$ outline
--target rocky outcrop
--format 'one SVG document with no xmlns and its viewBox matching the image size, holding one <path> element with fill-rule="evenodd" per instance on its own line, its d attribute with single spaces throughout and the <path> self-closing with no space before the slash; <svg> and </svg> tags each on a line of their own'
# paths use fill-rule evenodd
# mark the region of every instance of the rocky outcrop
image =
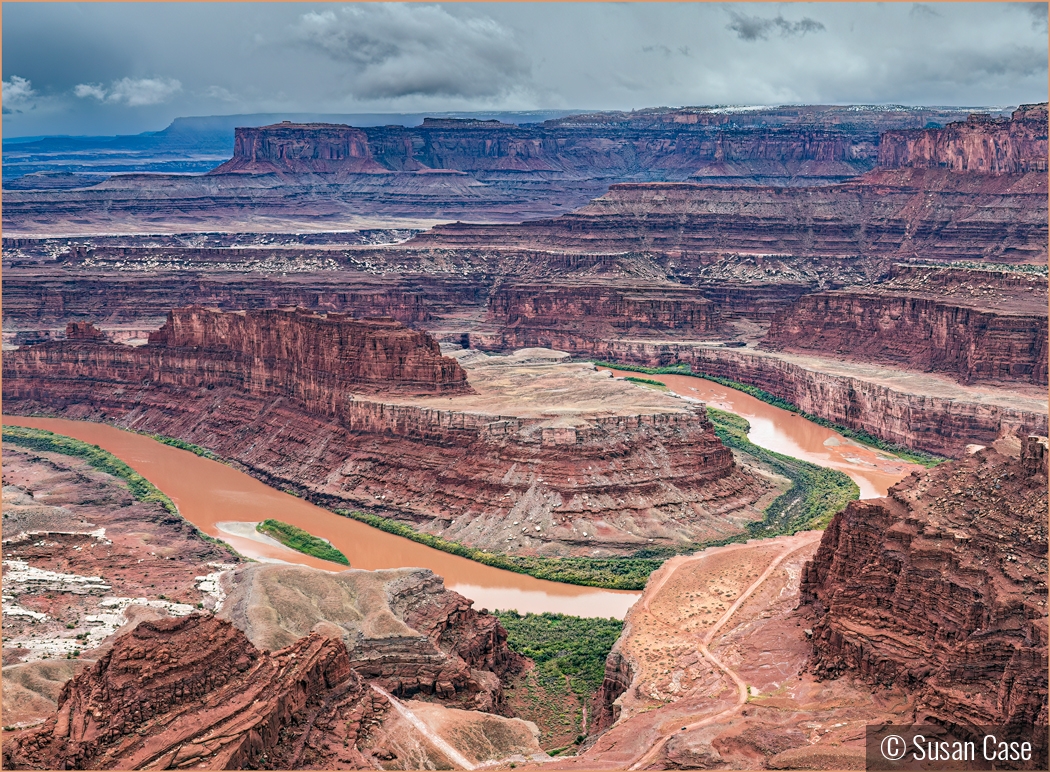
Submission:
<svg viewBox="0 0 1050 772">
<path fill-rule="evenodd" d="M 349 653 L 350 664 L 359 675 L 398 697 L 425 695 L 450 705 L 494 712 L 504 711 L 502 681 L 524 667 L 524 660 L 507 647 L 507 633 L 492 614 L 475 611 L 470 600 L 443 587 L 442 579 L 427 569 L 397 569 L 371 572 L 356 570 L 331 573 L 301 566 L 250 565 L 224 575 L 223 583 L 229 595 L 220 615 L 244 630 L 253 644 L 267 650 L 289 645 L 314 631 L 342 639 Z M 308 598 L 325 598 L 324 604 L 303 601 Z"/>
<path fill-rule="evenodd" d="M 965 728 L 1004 724 L 1019 730 L 1047 723 L 1047 476 L 1040 463 L 1032 464 L 1032 452 L 1046 441 L 1025 442 L 1023 460 L 986 448 L 966 458 L 914 474 L 891 489 L 888 498 L 852 503 L 833 519 L 802 579 L 803 602 L 813 607 L 818 620 L 813 629 L 813 669 L 829 679 L 847 674 L 869 682 L 901 686 L 915 698 L 917 718 Z"/>
<path fill-rule="evenodd" d="M 285 122 L 269 126 L 236 129 L 233 158 L 210 172 L 211 175 L 242 173 L 258 174 L 275 173 L 284 175 L 384 173 L 390 171 L 373 159 L 366 135 L 362 130 L 343 125 L 327 124 L 296 124 Z"/>
<path fill-rule="evenodd" d="M 809 352 L 871 362 L 884 362 L 917 371 L 946 373 L 966 384 L 981 381 L 1026 383 L 1044 385 L 1048 382 L 1046 278 L 986 271 L 911 268 L 898 271 L 893 281 L 875 285 L 809 294 L 775 317 L 762 347 L 786 351 Z"/>
<path fill-rule="evenodd" d="M 878 163 L 880 168 L 942 168 L 957 172 L 984 174 L 1015 174 L 1048 171 L 1048 123 L 1047 104 L 1022 105 L 1009 119 L 997 119 L 985 114 L 973 114 L 964 122 L 951 123 L 939 129 L 891 131 L 882 135 L 878 153 Z"/>
<path fill-rule="evenodd" d="M 66 338 L 70 340 L 104 340 L 104 335 L 99 329 L 89 322 L 68 322 L 66 326 Z"/>
<path fill-rule="evenodd" d="M 634 282 L 583 283 L 576 281 L 565 281 L 555 284 L 519 284 L 503 285 L 489 296 L 487 322 L 500 328 L 502 339 L 499 349 L 510 349 L 539 346 L 576 351 L 577 345 L 566 347 L 562 345 L 566 340 L 583 339 L 594 345 L 605 338 L 679 335 L 687 338 L 708 337 L 720 328 L 718 307 L 695 289 L 656 283 L 639 286 Z"/>
<path fill-rule="evenodd" d="M 355 746 L 362 725 L 378 713 L 373 694 L 353 670 L 345 648 L 340 642 L 315 633 L 273 653 L 258 650 L 232 625 L 216 618 L 196 615 L 180 619 L 141 623 L 88 671 L 81 672 L 62 688 L 58 713 L 39 727 L 11 738 L 3 747 L 6 768 L 74 769 L 207 767 L 212 769 L 325 767 L 364 768 L 371 766 Z"/>
<path fill-rule="evenodd" d="M 592 709 L 593 721 L 590 734 L 598 734 L 613 725 L 620 718 L 620 706 L 616 700 L 631 686 L 634 679 L 634 673 L 630 663 L 615 647 L 606 658 L 604 678 L 598 692 L 592 700 Z M 624 637 L 630 633 L 625 632 Z"/>
<path fill-rule="evenodd" d="M 470 392 L 465 373 L 455 360 L 441 356 L 437 343 L 425 333 L 409 330 L 393 320 L 374 319 L 356 320 L 341 314 L 324 315 L 295 310 L 275 310 L 227 313 L 197 307 L 171 311 L 163 328 L 149 334 L 149 344 L 138 348 L 78 338 L 21 349 L 4 357 L 5 376 L 30 378 L 48 372 L 52 378 L 74 380 L 89 378 L 107 381 L 207 389 L 231 387 L 249 394 L 292 397 L 324 414 L 335 415 L 348 393 L 452 394 Z"/>
<path fill-rule="evenodd" d="M 437 343 L 425 333 L 412 331 L 391 320 L 377 319 L 356 320 L 339 314 L 322 315 L 299 311 L 260 311 L 249 313 L 224 313 L 198 308 L 172 310 L 164 327 L 150 335 L 148 350 L 181 349 L 233 360 L 249 365 L 239 375 L 245 391 L 276 391 L 304 397 L 312 393 L 343 391 L 422 393 L 460 393 L 469 390 L 464 371 L 455 360 L 441 356 Z M 203 362 L 194 364 L 198 370 L 208 369 Z"/>
</svg>

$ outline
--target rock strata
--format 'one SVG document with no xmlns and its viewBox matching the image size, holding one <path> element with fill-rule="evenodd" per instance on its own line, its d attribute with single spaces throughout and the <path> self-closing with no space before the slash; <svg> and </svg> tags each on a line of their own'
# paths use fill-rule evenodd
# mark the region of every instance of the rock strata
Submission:
<svg viewBox="0 0 1050 772">
<path fill-rule="evenodd" d="M 812 606 L 818 619 L 813 629 L 813 670 L 827 679 L 847 674 L 872 683 L 902 687 L 914 697 L 917 718 L 962 728 L 1006 724 L 1017 730 L 1047 723 L 1047 480 L 1045 468 L 1045 438 L 1030 438 L 1022 446 L 1020 459 L 991 448 L 912 476 L 895 486 L 885 499 L 853 502 L 833 519 L 802 579 L 802 603 Z"/>
<path fill-rule="evenodd" d="M 366 768 L 370 765 L 355 746 L 362 724 L 376 716 L 372 693 L 353 669 L 342 643 L 315 633 L 273 653 L 258 650 L 233 625 L 213 617 L 196 615 L 180 619 L 141 623 L 88 671 L 82 672 L 66 684 L 60 696 L 58 713 L 38 728 L 19 734 L 4 745 L 6 767 L 48 769 L 167 768 L 202 767 L 218 769 L 323 767 Z"/>
<path fill-rule="evenodd" d="M 948 373 L 962 383 L 987 382 L 1019 382 L 1043 386 L 1048 382 L 1046 278 L 987 271 L 917 268 L 898 270 L 894 280 L 874 285 L 803 295 L 792 307 L 775 316 L 762 346 L 778 350 L 816 353 L 872 362 L 884 362 L 919 371 Z"/>
<path fill-rule="evenodd" d="M 939 129 L 890 131 L 882 135 L 878 153 L 878 165 L 883 168 L 946 168 L 953 171 L 983 174 L 1012 174 L 1047 171 L 1048 146 L 1047 142 L 1048 124 L 1047 104 L 1021 105 L 1009 119 L 995 118 L 986 114 L 972 114 L 965 122 L 953 122 Z"/>
<path fill-rule="evenodd" d="M 243 465 L 268 483 L 295 489 L 329 507 L 363 507 L 422 525 L 426 530 L 479 548 L 547 554 L 624 554 L 655 543 L 691 543 L 739 533 L 747 522 L 762 518 L 755 504 L 772 486 L 735 466 L 731 452 L 718 440 L 703 408 L 612 380 L 585 364 L 525 364 L 511 356 L 471 365 L 476 388 L 472 394 L 419 396 L 356 394 L 349 378 L 295 365 L 295 358 L 276 360 L 280 367 L 258 367 L 259 359 L 239 356 L 256 344 L 244 337 L 244 315 L 195 311 L 178 314 L 142 347 L 74 340 L 48 343 L 8 352 L 3 361 L 5 409 L 15 412 L 56 411 L 65 416 L 101 420 L 194 442 Z M 232 355 L 211 347 L 211 331 L 228 324 Z M 387 323 L 339 321 L 335 325 L 376 325 L 399 336 L 424 336 Z M 337 349 L 301 345 L 303 358 L 337 358 Z M 303 314 L 275 311 L 258 315 L 293 322 Z M 379 352 L 370 352 L 370 374 L 389 361 Z M 391 378 L 391 392 L 405 385 Z M 401 368 L 411 357 L 393 361 Z"/>
<path fill-rule="evenodd" d="M 1046 174 L 1038 172 L 1008 175 L 962 175 L 939 169 L 878 170 L 842 183 L 813 188 L 715 185 L 684 183 L 621 183 L 610 186 L 609 192 L 580 209 L 557 218 L 536 220 L 516 225 L 447 224 L 437 226 L 407 242 L 410 247 L 465 248 L 491 244 L 588 252 L 679 252 L 679 262 L 699 259 L 701 255 L 741 254 L 771 256 L 902 259 L 977 260 L 1046 262 Z M 971 214 L 981 210 L 980 220 Z"/>
<path fill-rule="evenodd" d="M 605 339 L 628 336 L 665 336 L 672 334 L 694 338 L 708 337 L 720 328 L 718 307 L 696 289 L 656 283 L 638 287 L 637 282 L 606 282 L 589 284 L 568 281 L 558 284 L 521 284 L 505 285 L 493 292 L 489 299 L 487 321 L 500 329 L 502 334 L 501 349 L 540 346 L 578 351 L 582 340 L 593 346 Z"/>
<path fill-rule="evenodd" d="M 99 342 L 97 332 L 75 335 L 66 341 L 24 348 L 5 357 L 5 374 L 16 377 L 47 372 L 55 379 L 75 381 L 92 377 L 115 382 L 204 389 L 231 387 L 248 394 L 291 397 L 324 414 L 335 414 L 347 393 L 457 394 L 471 391 L 464 371 L 455 360 L 441 356 L 437 342 L 425 333 L 409 330 L 393 320 L 375 319 L 356 320 L 341 314 L 324 315 L 294 310 L 276 310 L 230 313 L 193 307 L 170 312 L 166 324 L 149 335 L 149 345 L 136 347 Z"/>
</svg>

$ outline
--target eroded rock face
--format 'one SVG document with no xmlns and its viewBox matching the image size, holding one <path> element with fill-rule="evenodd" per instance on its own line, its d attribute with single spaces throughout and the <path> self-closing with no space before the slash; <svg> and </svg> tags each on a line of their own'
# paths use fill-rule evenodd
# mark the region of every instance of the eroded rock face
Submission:
<svg viewBox="0 0 1050 772">
<path fill-rule="evenodd" d="M 281 768 L 318 767 L 366 768 L 370 766 L 355 745 L 362 722 L 375 716 L 371 692 L 352 668 L 345 648 L 340 642 L 315 633 L 271 654 L 257 650 L 232 624 L 214 617 L 196 615 L 180 619 L 141 623 L 88 671 L 81 672 L 62 688 L 58 713 L 38 728 L 19 734 L 4 745 L 6 767 L 51 769 L 78 768 L 87 769 L 200 766 L 217 769 L 263 767 Z"/>
<path fill-rule="evenodd" d="M 866 361 L 885 362 L 913 370 L 944 372 L 964 383 L 980 381 L 1017 382 L 1046 385 L 1048 371 L 1047 348 L 1046 278 L 987 271 L 912 268 L 897 270 L 894 280 L 877 285 L 815 293 L 803 296 L 789 309 L 775 316 L 763 346 L 779 350 L 816 353 Z"/>
<path fill-rule="evenodd" d="M 420 393 L 455 393 L 469 390 L 464 372 L 455 361 L 441 356 L 437 343 L 425 333 L 409 330 L 393 320 L 375 319 L 356 320 L 341 314 L 322 315 L 298 310 L 225 313 L 196 308 L 172 310 L 164 327 L 150 335 L 150 349 L 192 350 L 245 363 L 238 374 L 247 390 L 278 391 L 301 397 L 314 393 L 323 400 L 330 391 L 345 390 Z M 208 368 L 206 363 L 192 363 L 199 372 Z"/>
<path fill-rule="evenodd" d="M 878 153 L 878 165 L 883 168 L 945 168 L 959 172 L 965 171 L 984 174 L 1012 174 L 1047 171 L 1048 143 L 1048 125 L 1047 104 L 1022 105 L 1009 119 L 995 119 L 987 115 L 973 114 L 964 122 L 953 122 L 940 129 L 891 131 L 882 135 Z"/>
<path fill-rule="evenodd" d="M 577 341 L 590 343 L 592 347 L 603 339 L 621 336 L 665 336 L 669 333 L 695 338 L 709 336 L 720 328 L 719 308 L 696 289 L 655 282 L 640 286 L 638 282 L 614 282 L 588 283 L 567 281 L 557 284 L 513 284 L 500 287 L 489 298 L 487 320 L 502 330 L 501 348 L 521 348 L 531 346 L 561 347 L 567 340 L 575 351 L 582 347 Z"/>
<path fill-rule="evenodd" d="M 1025 441 L 1022 460 L 990 448 L 912 476 L 892 488 L 887 499 L 853 502 L 833 519 L 802 579 L 802 601 L 816 609 L 812 668 L 821 676 L 832 678 L 848 674 L 873 683 L 901 686 L 915 698 L 917 716 L 964 727 L 1005 724 L 1019 728 L 1047 722 L 1047 561 L 1045 438 Z"/>
<path fill-rule="evenodd" d="M 620 718 L 620 706 L 616 701 L 631 685 L 634 679 L 634 672 L 628 659 L 622 655 L 614 644 L 614 648 L 607 657 L 603 681 L 592 702 L 593 721 L 591 733 L 596 735 L 611 726 Z"/>
<path fill-rule="evenodd" d="M 193 307 L 170 312 L 165 326 L 149 335 L 149 345 L 136 348 L 99 342 L 95 337 L 78 335 L 65 342 L 21 349 L 5 358 L 5 376 L 33 378 L 46 372 L 54 379 L 76 380 L 91 378 L 117 382 L 211 389 L 229 386 L 250 394 L 292 397 L 320 412 L 332 415 L 348 391 L 419 394 L 452 394 L 470 392 L 465 373 L 455 360 L 441 356 L 438 344 L 425 333 L 409 330 L 393 320 L 374 319 L 356 320 L 340 314 L 320 315 L 302 311 L 282 310 L 228 313 Z"/>
<path fill-rule="evenodd" d="M 502 677 L 520 670 L 525 661 L 506 646 L 507 634 L 494 616 L 474 610 L 471 601 L 443 587 L 442 580 L 427 569 L 397 569 L 378 571 L 348 570 L 335 574 L 307 567 L 264 564 L 245 566 L 224 576 L 223 581 L 229 595 L 220 615 L 246 631 L 249 639 L 261 649 L 284 647 L 315 631 L 343 640 L 349 653 L 350 664 L 358 674 L 400 698 L 423 694 L 455 706 L 497 712 L 503 708 Z"/>
<path fill-rule="evenodd" d="M 767 116 L 775 125 L 749 125 L 747 117 L 730 122 L 726 115 L 670 111 L 641 118 L 633 115 L 605 121 L 559 120 L 525 126 L 489 121 L 428 118 L 418 127 L 385 126 L 360 129 L 338 124 L 283 124 L 235 130 L 234 157 L 208 174 L 219 175 L 235 173 L 320 174 L 338 176 L 354 174 L 451 170 L 479 175 L 503 172 L 558 172 L 573 178 L 637 175 L 680 178 L 695 174 L 718 177 L 845 177 L 866 171 L 874 165 L 878 136 L 874 122 L 853 114 L 850 127 L 840 127 L 833 118 L 816 114 Z M 914 124 L 917 116 L 898 116 L 894 123 Z"/>
<path fill-rule="evenodd" d="M 349 126 L 332 124 L 301 124 L 283 123 L 264 127 L 235 129 L 234 158 L 209 172 L 214 175 L 238 173 L 264 174 L 269 173 L 293 174 L 338 172 L 343 174 L 380 173 L 389 171 L 374 160 L 364 131 Z"/>
</svg>

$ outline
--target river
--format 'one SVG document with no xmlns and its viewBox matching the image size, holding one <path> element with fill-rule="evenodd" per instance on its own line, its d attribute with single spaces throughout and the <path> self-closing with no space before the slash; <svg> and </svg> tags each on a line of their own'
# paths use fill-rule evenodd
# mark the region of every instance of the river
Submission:
<svg viewBox="0 0 1050 772">
<path fill-rule="evenodd" d="M 260 539 L 249 525 L 271 517 L 292 524 L 323 538 L 345 554 L 354 568 L 374 570 L 407 566 L 426 567 L 445 578 L 446 586 L 474 600 L 478 608 L 515 609 L 521 612 L 553 612 L 588 617 L 622 617 L 640 593 L 589 588 L 542 580 L 487 566 L 421 545 L 338 515 L 271 487 L 229 466 L 109 425 L 61 419 L 3 416 L 4 423 L 45 429 L 95 444 L 122 459 L 171 498 L 184 517 L 207 534 L 225 540 L 244 555 L 261 560 L 292 562 L 333 571 L 333 564 L 293 551 L 273 541 Z M 859 445 L 790 412 L 775 408 L 740 392 L 698 378 L 662 375 L 646 377 L 661 381 L 678 394 L 743 415 L 751 422 L 750 440 L 763 447 L 844 471 L 859 484 L 862 498 L 884 495 L 888 487 L 916 467 Z"/>
<path fill-rule="evenodd" d="M 612 370 L 613 375 L 638 377 L 662 382 L 679 396 L 702 401 L 713 407 L 735 413 L 747 419 L 752 426 L 747 437 L 758 446 L 819 465 L 842 471 L 858 484 L 861 499 L 885 496 L 890 486 L 922 467 L 860 444 L 841 435 L 833 430 L 814 423 L 795 413 L 773 406 L 745 393 L 702 378 L 684 375 L 653 375 L 629 371 Z"/>
</svg>

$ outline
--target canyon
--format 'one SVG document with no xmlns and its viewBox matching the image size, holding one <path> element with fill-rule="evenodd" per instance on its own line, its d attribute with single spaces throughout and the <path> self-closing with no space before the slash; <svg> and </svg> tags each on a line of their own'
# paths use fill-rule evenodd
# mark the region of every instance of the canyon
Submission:
<svg viewBox="0 0 1050 772">
<path fill-rule="evenodd" d="M 811 106 L 727 111 L 707 108 L 659 109 L 623 114 L 576 115 L 520 125 L 493 120 L 426 118 L 417 126 L 362 126 L 289 122 L 236 128 L 231 159 L 202 175 L 128 173 L 109 176 L 106 163 L 93 163 L 87 147 L 75 155 L 77 172 L 61 178 L 36 173 L 6 183 L 4 227 L 8 233 L 165 233 L 249 218 L 262 230 L 342 230 L 412 218 L 425 225 L 451 219 L 514 221 L 572 210 L 605 191 L 610 182 L 701 179 L 801 185 L 846 179 L 869 170 L 875 165 L 881 131 L 937 125 L 967 117 L 965 112 L 951 109 Z M 32 146 L 8 148 L 21 167 L 40 171 L 70 151 L 66 146 L 34 157 Z"/>
<path fill-rule="evenodd" d="M 1046 437 L 1008 438 L 959 460 L 913 474 L 892 488 L 887 498 L 850 503 L 824 532 L 808 532 L 709 549 L 667 561 L 651 579 L 607 661 L 605 679 L 593 708 L 601 731 L 576 757 L 542 765 L 559 769 L 744 768 L 795 769 L 865 769 L 865 726 L 873 724 L 937 723 L 964 740 L 981 726 L 1005 725 L 1010 733 L 1037 738 L 1035 769 L 1046 762 L 1045 735 L 1029 735 L 1032 727 L 1045 726 L 1046 662 Z"/>
<path fill-rule="evenodd" d="M 422 530 L 475 547 L 524 554 L 604 556 L 629 553 L 651 545 L 682 545 L 739 534 L 778 493 L 777 483 L 739 467 L 717 437 L 702 408 L 619 380 L 547 350 L 527 350 L 501 358 L 460 350 L 458 360 L 441 356 L 434 339 L 396 324 L 289 310 L 228 313 L 192 308 L 172 311 L 166 324 L 140 347 L 115 344 L 87 335 L 7 351 L 3 361 L 5 410 L 11 414 L 45 412 L 71 418 L 88 418 L 197 443 L 279 487 L 290 487 L 329 507 L 362 507 L 417 524 Z"/>
<path fill-rule="evenodd" d="M 328 573 L 301 566 L 244 563 L 211 542 L 193 543 L 223 568 L 221 605 L 194 582 L 216 568 L 165 558 L 166 600 L 130 585 L 119 594 L 152 599 L 129 607 L 124 635 L 69 661 L 43 660 L 28 632 L 82 641 L 60 623 L 72 611 L 39 592 L 20 601 L 19 635 L 9 700 L 36 726 L 5 740 L 5 756 L 21 766 L 128 763 L 132 752 L 208 765 L 462 767 L 491 763 L 562 768 L 862 768 L 866 724 L 932 721 L 959 733 L 999 722 L 1017 730 L 1046 722 L 1047 116 L 1045 103 L 994 115 L 911 109 L 881 111 L 814 106 L 754 110 L 674 109 L 567 116 L 532 125 L 438 118 L 410 128 L 283 123 L 237 129 L 233 157 L 202 176 L 119 175 L 93 187 L 5 191 L 3 395 L 6 413 L 95 421 L 197 444 L 260 480 L 328 509 L 357 509 L 490 554 L 578 560 L 673 555 L 651 577 L 610 656 L 575 757 L 541 759 L 532 727 L 508 716 L 507 685 L 527 667 L 495 619 L 422 568 Z M 790 482 L 727 448 L 688 385 L 660 386 L 687 373 L 721 379 L 876 445 L 849 458 L 894 463 L 893 446 L 949 458 L 839 512 L 825 531 L 743 540 Z M 197 635 L 190 689 L 231 707 L 206 718 L 251 727 L 220 747 L 205 732 L 174 742 L 160 728 L 187 706 L 164 696 L 154 717 L 126 702 L 94 703 L 149 657 Z M 7 544 L 4 559 L 42 566 L 60 545 L 83 547 L 51 572 L 130 583 L 111 564 L 82 562 L 104 546 L 85 530 Z M 67 517 L 37 505 L 49 495 L 14 476 L 4 506 L 18 518 Z M 141 518 L 170 541 L 177 523 L 113 493 L 113 518 Z M 631 384 L 581 359 L 676 370 Z M 258 694 L 263 678 L 276 684 L 249 719 L 234 710 L 241 696 Z M 129 735 L 102 735 L 92 710 L 123 716 Z M 4 447 L 16 475 L 45 463 Z M 95 590 L 72 598 L 84 614 L 103 614 Z M 98 473 L 65 463 L 60 479 L 95 480 Z M 10 584 L 29 570 L 5 564 L 5 638 Z M 166 675 L 140 674 L 142 688 L 167 690 Z"/>
<path fill-rule="evenodd" d="M 1024 105 L 1007 118 L 977 117 L 940 128 L 893 127 L 893 142 L 911 143 L 905 156 L 887 149 L 876 167 L 848 180 L 800 187 L 701 182 L 615 183 L 606 194 L 568 215 L 513 224 L 446 224 L 421 233 L 403 230 L 291 237 L 190 236 L 4 240 L 6 346 L 63 338 L 65 321 L 94 321 L 112 340 L 142 342 L 173 307 L 197 304 L 232 310 L 272 308 L 284 304 L 361 317 L 386 315 L 447 342 L 495 352 L 542 345 L 583 356 L 660 366 L 686 361 L 702 372 L 757 385 L 828 420 L 937 453 L 957 455 L 966 444 L 991 442 L 1001 431 L 1045 432 L 1040 388 L 1046 384 L 1046 202 L 1044 105 Z M 370 151 L 355 130 L 317 129 L 313 146 L 310 127 L 281 126 L 243 132 L 235 164 L 285 163 L 284 175 L 307 174 L 294 164 L 337 164 Z M 463 125 L 454 122 L 431 126 L 433 131 L 475 137 L 512 130 L 486 123 Z M 946 164 L 937 159 L 977 152 L 978 145 L 1004 161 L 993 166 Z M 629 125 L 691 125 L 689 117 L 662 118 L 656 113 L 622 119 Z M 826 398 L 828 388 L 851 397 L 852 405 Z M 837 373 L 857 363 L 849 382 Z"/>
</svg>

